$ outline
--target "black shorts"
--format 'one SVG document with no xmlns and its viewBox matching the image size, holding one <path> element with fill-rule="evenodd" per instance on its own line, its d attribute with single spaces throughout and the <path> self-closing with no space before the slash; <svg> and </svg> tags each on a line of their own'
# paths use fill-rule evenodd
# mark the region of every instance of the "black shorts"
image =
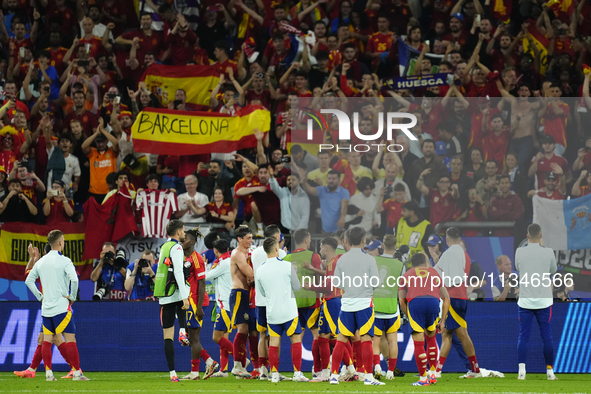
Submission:
<svg viewBox="0 0 591 394">
<path fill-rule="evenodd" d="M 182 300 L 177 302 L 160 305 L 160 316 L 161 324 L 164 329 L 173 327 L 177 316 L 181 317 L 185 317 L 185 312 L 186 311 L 182 310 L 183 304 Z M 183 324 L 180 326 L 183 327 Z"/>
</svg>

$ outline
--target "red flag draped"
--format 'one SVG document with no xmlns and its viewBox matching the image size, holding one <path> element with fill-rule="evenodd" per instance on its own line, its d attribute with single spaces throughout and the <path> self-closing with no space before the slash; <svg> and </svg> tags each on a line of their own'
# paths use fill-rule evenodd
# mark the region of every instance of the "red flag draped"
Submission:
<svg viewBox="0 0 591 394">
<path fill-rule="evenodd" d="M 89 199 L 84 205 L 86 232 L 86 236 L 85 249 L 83 257 L 85 259 L 99 258 L 103 244 L 106 242 L 116 242 L 123 238 L 131 232 L 138 232 L 139 230 L 133 212 L 131 205 L 131 197 L 125 184 L 121 190 L 106 200 L 103 205 L 97 203 L 94 198 Z"/>
<path fill-rule="evenodd" d="M 353 173 L 349 164 L 347 160 L 341 159 L 335 164 L 332 168 L 340 172 L 345 175 L 341 181 L 341 187 L 342 187 L 348 190 L 351 196 L 355 194 L 357 186 L 355 181 Z"/>
</svg>

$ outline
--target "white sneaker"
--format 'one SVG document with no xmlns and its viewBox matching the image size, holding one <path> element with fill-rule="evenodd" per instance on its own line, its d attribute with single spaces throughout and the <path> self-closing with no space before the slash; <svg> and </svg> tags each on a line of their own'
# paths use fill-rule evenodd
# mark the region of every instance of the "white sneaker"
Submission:
<svg viewBox="0 0 591 394">
<path fill-rule="evenodd" d="M 199 372 L 195 372 L 193 371 L 189 373 L 189 374 L 179 378 L 179 380 L 198 380 L 200 379 Z"/>
<path fill-rule="evenodd" d="M 308 382 L 311 380 L 306 377 L 305 377 L 301 371 L 296 371 L 293 376 L 292 381 L 295 382 Z"/>
<path fill-rule="evenodd" d="M 441 378 L 441 376 L 442 372 L 440 371 L 433 371 L 432 373 L 434 374 L 435 378 Z"/>
<path fill-rule="evenodd" d="M 321 372 L 317 377 L 309 381 L 313 383 L 316 382 L 329 382 L 330 380 L 330 372 L 328 373 Z"/>
<path fill-rule="evenodd" d="M 547 380 L 558 380 L 558 379 L 554 374 L 552 371 L 551 373 L 547 373 Z"/>
<path fill-rule="evenodd" d="M 526 374 L 524 371 L 523 373 L 519 373 L 517 379 L 520 380 L 526 380 Z"/>
<path fill-rule="evenodd" d="M 264 381 L 268 380 L 269 373 L 266 367 L 265 366 L 261 366 L 260 369 L 260 373 L 259 380 Z"/>
<path fill-rule="evenodd" d="M 483 375 L 479 372 L 477 373 L 470 371 L 469 371 L 463 376 L 466 378 L 481 378 L 482 376 Z"/>
<path fill-rule="evenodd" d="M 365 380 L 364 381 L 364 385 L 377 385 L 375 386 L 381 385 L 385 385 L 385 383 L 377 380 L 370 374 L 366 374 Z"/>
<path fill-rule="evenodd" d="M 292 379 L 293 378 L 289 378 L 279 373 L 279 377 L 280 381 L 291 381 Z"/>
<path fill-rule="evenodd" d="M 381 365 L 377 364 L 374 368 L 374 372 L 373 375 L 376 380 L 380 380 L 382 376 L 382 372 Z"/>
<path fill-rule="evenodd" d="M 395 379 L 394 374 L 394 372 L 392 371 L 387 371 L 385 379 L 388 380 L 393 380 Z"/>
<path fill-rule="evenodd" d="M 46 381 L 57 381 L 57 379 L 53 376 L 55 375 L 49 375 L 51 376 L 46 376 Z"/>
<path fill-rule="evenodd" d="M 88 378 L 82 374 L 78 375 L 79 376 L 74 375 L 72 379 L 74 381 L 88 381 L 92 380 Z"/>
<path fill-rule="evenodd" d="M 338 385 L 339 383 L 339 375 L 337 374 L 332 374 L 329 381 L 331 385 Z"/>
<path fill-rule="evenodd" d="M 280 381 L 280 377 L 278 372 L 274 372 L 273 371 L 272 376 L 271 382 L 274 383 L 279 383 Z"/>
<path fill-rule="evenodd" d="M 234 362 L 234 367 L 231 372 L 233 375 L 239 378 L 247 378 L 251 377 L 251 374 L 247 372 L 245 367 L 242 367 L 242 363 L 240 362 Z M 246 365 L 248 366 L 249 363 L 247 359 Z"/>
<path fill-rule="evenodd" d="M 215 373 L 210 377 L 217 378 L 225 378 L 229 376 L 227 372 L 226 372 L 219 371 Z"/>
</svg>

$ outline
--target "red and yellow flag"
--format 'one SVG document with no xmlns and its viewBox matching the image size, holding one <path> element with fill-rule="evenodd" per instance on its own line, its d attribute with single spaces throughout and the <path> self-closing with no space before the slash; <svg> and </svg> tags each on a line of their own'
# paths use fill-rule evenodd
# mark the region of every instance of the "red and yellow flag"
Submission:
<svg viewBox="0 0 591 394">
<path fill-rule="evenodd" d="M 172 66 L 153 64 L 147 69 L 142 78 L 149 90 L 159 97 L 163 105 L 175 100 L 175 94 L 178 89 L 183 89 L 187 97 L 186 101 L 189 105 L 200 106 L 209 106 L 211 92 L 219 82 L 219 72 L 215 67 L 204 65 L 178 66 Z"/>
<path fill-rule="evenodd" d="M 344 159 L 339 159 L 332 168 L 344 174 L 344 176 L 341 180 L 340 186 L 348 190 L 350 195 L 352 196 L 356 193 L 357 189 L 357 184 L 354 179 L 354 175 L 348 161 Z"/>
<path fill-rule="evenodd" d="M 154 154 L 191 155 L 213 153 L 227 153 L 244 148 L 256 147 L 257 143 L 254 133 L 255 128 L 264 133 L 270 130 L 270 112 L 261 106 L 248 106 L 241 109 L 236 116 L 210 112 L 193 112 L 173 110 L 147 108 L 138 115 L 132 127 L 132 137 L 135 151 Z"/>
<path fill-rule="evenodd" d="M 92 260 L 83 260 L 83 254 L 85 247 L 85 225 L 81 223 L 62 223 L 58 225 L 50 226 L 25 223 L 4 223 L 0 230 L 0 278 L 21 281 L 25 281 L 25 269 L 29 260 L 28 249 L 29 243 L 38 248 L 42 256 L 47 240 L 47 236 L 50 231 L 58 229 L 64 233 L 65 243 L 63 253 L 66 257 L 70 258 L 74 264 L 81 280 L 89 279 L 93 268 Z"/>
</svg>

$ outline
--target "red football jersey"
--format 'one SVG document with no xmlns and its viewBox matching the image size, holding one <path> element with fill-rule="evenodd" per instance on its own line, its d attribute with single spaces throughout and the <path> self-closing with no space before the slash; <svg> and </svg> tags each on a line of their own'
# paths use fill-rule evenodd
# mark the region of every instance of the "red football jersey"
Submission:
<svg viewBox="0 0 591 394">
<path fill-rule="evenodd" d="M 198 281 L 205 278 L 205 262 L 200 254 L 194 251 L 191 255 L 184 260 L 191 263 L 190 275 L 187 281 L 190 286 L 190 296 L 196 304 L 198 300 L 198 296 L 199 286 Z M 206 292 L 205 293 L 202 307 L 203 306 L 209 306 L 209 298 Z"/>
<path fill-rule="evenodd" d="M 406 299 L 409 303 L 412 299 L 420 297 L 432 297 L 440 299 L 440 289 L 443 285 L 443 282 L 437 271 L 431 267 L 414 267 L 405 273 L 402 277 L 406 279 L 400 283 L 400 289 L 407 290 Z"/>
</svg>

